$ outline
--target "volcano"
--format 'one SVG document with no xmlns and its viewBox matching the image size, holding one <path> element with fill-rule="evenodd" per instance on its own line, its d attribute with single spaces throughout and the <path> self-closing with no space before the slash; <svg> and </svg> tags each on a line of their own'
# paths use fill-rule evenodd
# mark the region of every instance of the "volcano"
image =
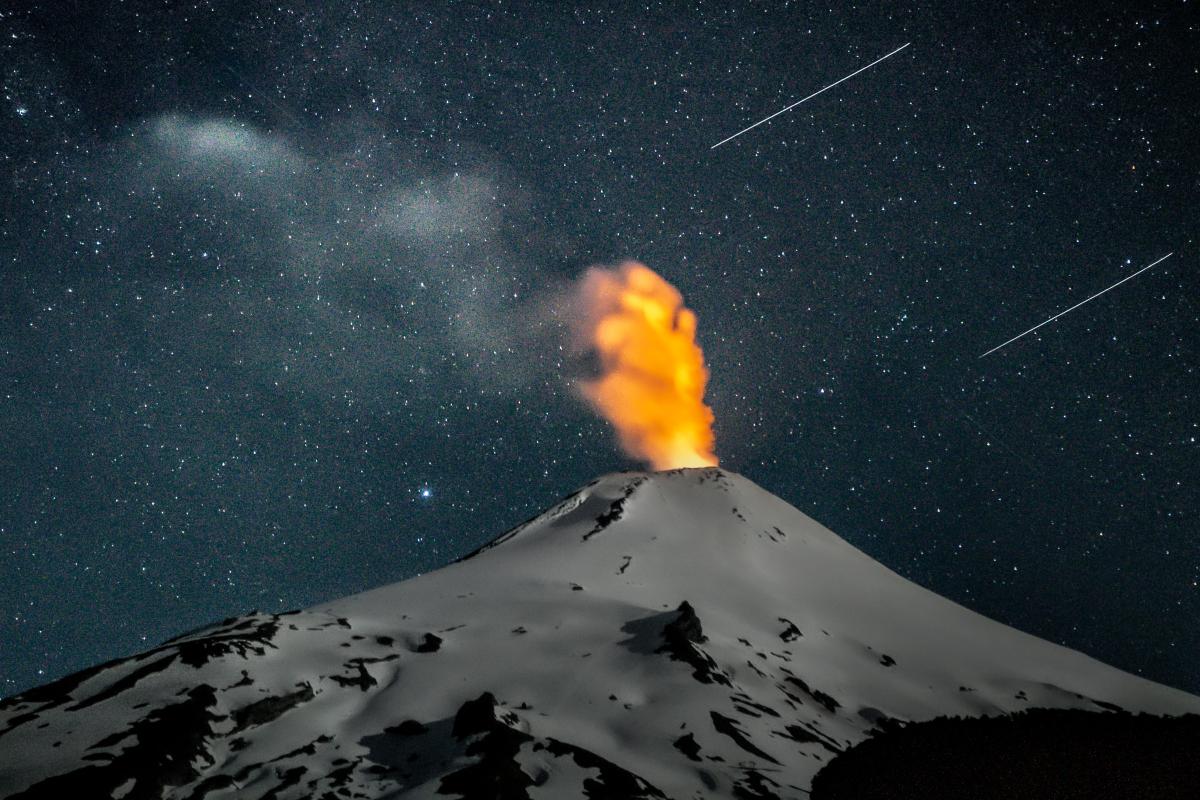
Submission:
<svg viewBox="0 0 1200 800">
<path fill-rule="evenodd" d="M 302 611 L 241 616 L 178 637 L 142 653 L 91 668 L 0 702 L 0 798 L 230 798 L 808 798 L 820 774 L 857 752 L 939 721 L 1067 719 L 1122 721 L 1196 719 L 1200 698 L 1137 677 L 981 616 L 901 578 L 796 509 L 737 474 L 715 468 L 606 475 L 457 562 L 435 572 Z"/>
</svg>

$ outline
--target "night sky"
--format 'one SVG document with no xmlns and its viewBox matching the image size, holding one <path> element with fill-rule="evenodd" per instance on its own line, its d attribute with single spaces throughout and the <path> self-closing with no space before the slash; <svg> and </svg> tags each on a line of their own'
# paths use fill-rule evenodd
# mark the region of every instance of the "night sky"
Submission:
<svg viewBox="0 0 1200 800">
<path fill-rule="evenodd" d="M 866 5 L 613 5 L 609 10 L 393 3 L 113 3 L 77 1 L 0 12 L 0 486 L 0 694 L 9 694 L 226 616 L 307 606 L 438 568 L 603 472 L 636 468 L 569 386 L 573 368 L 545 312 L 588 266 L 640 259 L 675 284 L 698 315 L 721 463 L 776 493 L 899 573 L 987 615 L 1159 681 L 1200 692 L 1199 298 L 1194 224 L 1200 176 L 1200 14 L 1193 3 L 1087 5 L 1075 14 L 1034 4 L 905 11 Z M 905 51 L 713 151 L 712 144 L 908 42 Z M 990 356 L 980 354 L 1174 250 L 1164 263 Z"/>
</svg>

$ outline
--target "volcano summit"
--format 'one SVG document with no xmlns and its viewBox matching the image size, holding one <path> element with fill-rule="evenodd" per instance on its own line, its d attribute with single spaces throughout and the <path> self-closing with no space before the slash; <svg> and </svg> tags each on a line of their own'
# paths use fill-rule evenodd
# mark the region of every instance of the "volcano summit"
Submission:
<svg viewBox="0 0 1200 800">
<path fill-rule="evenodd" d="M 7 699 L 0 706 L 0 797 L 25 798 L 464 798 L 809 798 L 817 773 L 869 744 L 912 732 L 934 718 L 1036 720 L 1034 709 L 1058 709 L 1050 720 L 1150 720 L 1140 714 L 1180 716 L 1200 712 L 1200 698 L 1136 677 L 978 615 L 896 575 L 791 506 L 738 475 L 715 468 L 607 475 L 445 569 L 303 611 L 237 617 Z"/>
</svg>

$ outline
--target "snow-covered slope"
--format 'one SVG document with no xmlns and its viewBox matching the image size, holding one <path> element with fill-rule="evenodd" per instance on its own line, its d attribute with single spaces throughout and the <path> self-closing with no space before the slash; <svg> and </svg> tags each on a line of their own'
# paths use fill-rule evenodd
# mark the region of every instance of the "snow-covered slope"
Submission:
<svg viewBox="0 0 1200 800">
<path fill-rule="evenodd" d="M 417 578 L 296 613 L 239 617 L 0 703 L 0 797 L 308 798 L 337 797 L 599 798 L 804 797 L 814 774 L 833 756 L 893 720 L 922 720 L 943 715 L 988 715 L 1035 707 L 1132 710 L 1166 714 L 1200 712 L 1200 698 L 1152 683 L 989 620 L 902 579 L 786 503 L 737 475 L 716 469 L 605 476 L 459 563 Z"/>
</svg>

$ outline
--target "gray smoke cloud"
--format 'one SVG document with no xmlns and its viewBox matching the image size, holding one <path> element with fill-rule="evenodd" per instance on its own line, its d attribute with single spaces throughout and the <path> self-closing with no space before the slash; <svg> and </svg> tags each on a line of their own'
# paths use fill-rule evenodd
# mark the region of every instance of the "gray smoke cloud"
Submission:
<svg viewBox="0 0 1200 800">
<path fill-rule="evenodd" d="M 90 190 L 80 214 L 101 213 L 114 220 L 111 239 L 93 246 L 122 259 L 146 285 L 134 301 L 148 321 L 169 322 L 146 330 L 156 353 L 216 346 L 235 373 L 307 389 L 320 398 L 377 403 L 448 380 L 503 393 L 537 384 L 547 368 L 540 330 L 547 316 L 531 297 L 537 271 L 511 247 L 521 196 L 507 191 L 502 171 L 485 158 L 465 158 L 461 170 L 429 169 L 407 162 L 376 140 L 313 148 L 233 120 L 175 115 L 149 120 L 85 170 Z"/>
</svg>

